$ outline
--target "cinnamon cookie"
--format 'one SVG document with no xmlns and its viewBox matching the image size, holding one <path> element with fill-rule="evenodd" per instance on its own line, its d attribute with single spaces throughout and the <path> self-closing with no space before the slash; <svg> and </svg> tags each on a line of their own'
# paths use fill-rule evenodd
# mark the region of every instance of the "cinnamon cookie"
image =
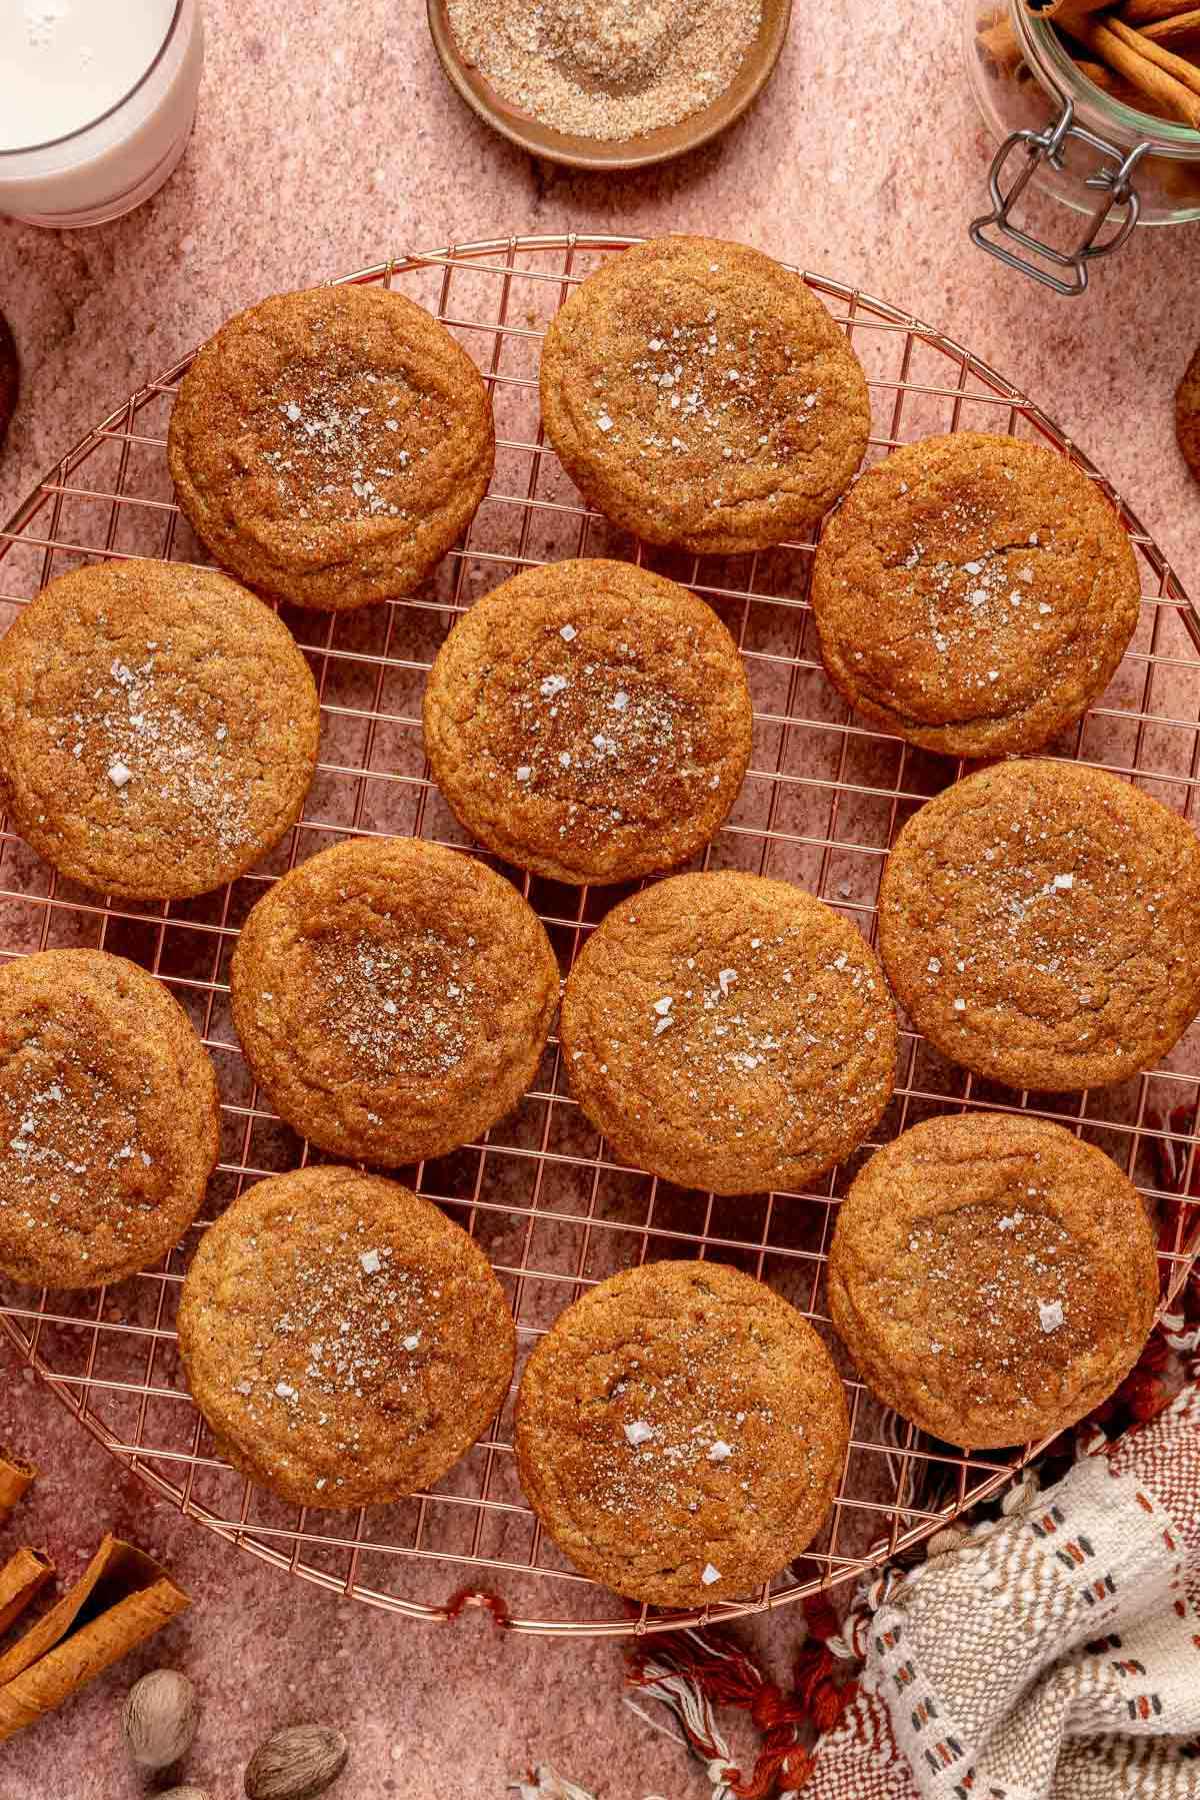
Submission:
<svg viewBox="0 0 1200 1800">
<path fill-rule="evenodd" d="M 15 1281 L 54 1288 L 90 1288 L 115 1282 L 160 1259 L 181 1239 L 200 1209 L 219 1148 L 218 1094 L 212 1065 L 184 1011 L 164 986 L 126 959 L 96 950 L 53 950 L 17 958 L 0 968 L 0 1271 Z"/>
<path fill-rule="evenodd" d="M 413 301 L 378 287 L 339 286 L 276 295 L 235 316 L 199 351 L 181 386 L 170 424 L 168 458 L 181 506 L 198 534 L 221 563 L 261 592 L 322 610 L 341 610 L 408 593 L 426 576 L 473 519 L 492 475 L 495 441 L 490 400 L 475 364 L 443 327 Z"/>
<path fill-rule="evenodd" d="M 1176 432 L 1181 451 L 1194 476 L 1200 481 L 1200 346 L 1194 353 L 1179 384 L 1176 395 Z"/>
<path fill-rule="evenodd" d="M 890 983 L 915 1024 L 945 1055 L 985 1077 L 1029 1089 L 1070 1090 L 1118 1082 L 1155 1063 L 1171 1049 L 1200 1008 L 1200 842 L 1185 820 L 1116 776 L 1070 762 L 1041 759 L 998 764 L 959 782 L 923 806 L 902 829 L 885 868 L 879 898 L 879 944 Z"/>
<path fill-rule="evenodd" d="M 289 1502 L 310 1508 L 383 1504 L 434 1483 L 463 1455 L 496 1414 L 509 1388 L 515 1359 L 515 1328 L 503 1291 L 479 1245 L 431 1204 L 391 1181 L 344 1167 L 310 1167 L 261 1181 L 244 1193 L 204 1235 L 184 1283 L 178 1321 L 180 1348 L 191 1392 L 227 1461 Z"/>
<path fill-rule="evenodd" d="M 1023 1116 L 985 1114 L 934 1118 L 916 1126 L 877 1152 L 856 1179 L 840 1209 L 828 1266 L 830 1308 L 834 1324 L 868 1385 L 889 1405 L 935 1437 L 963 1447 L 996 1448 L 1056 1433 L 1092 1410 L 1117 1387 L 1135 1363 L 1152 1325 L 1159 1290 L 1154 1237 L 1137 1191 L 1108 1157 L 1056 1125 Z"/>
<path fill-rule="evenodd" d="M 848 1422 L 841 1383 L 820 1337 L 796 1310 L 763 1284 L 721 1263 L 683 1261 L 646 1264 L 600 1283 L 561 1315 L 530 1356 L 518 1394 L 515 1443 L 522 1486 L 545 1529 L 582 1572 L 632 1600 L 676 1608 L 745 1597 L 803 1552 L 818 1531 L 833 1503 L 847 1450 Z"/>
<path fill-rule="evenodd" d="M 737 554 L 807 534 L 847 486 L 866 449 L 870 415 L 866 379 L 845 335 L 799 277 L 756 249 L 706 238 L 681 236 L 648 241 L 608 260 L 578 288 L 558 314 L 545 338 L 541 369 L 541 401 L 546 433 L 566 471 L 588 500 L 619 525 L 652 543 L 676 545 L 695 552 Z"/>
<path fill-rule="evenodd" d="M 883 975 L 873 952 L 853 926 L 815 898 L 788 883 L 736 872 L 675 876 L 619 904 L 593 933 L 566 981 L 561 1022 L 562 1056 L 572 1090 L 587 1116 L 623 1160 L 682 1186 L 729 1194 L 800 1188 L 848 1155 L 879 1120 L 893 1091 L 897 1025 Z"/>
<path fill-rule="evenodd" d="M 349 840 L 316 855 L 283 878 L 252 908 L 230 966 L 233 1021 L 248 1063 L 282 1118 L 314 1144 L 349 1157 L 394 1166 L 442 1155 L 478 1136 L 512 1109 L 534 1078 L 558 996 L 558 968 L 545 931 L 533 911 L 510 883 L 470 857 L 421 840 L 395 838 Z"/>
<path fill-rule="evenodd" d="M 154 900 L 183 898 L 213 890 L 242 874 L 279 841 L 299 817 L 316 765 L 319 735 L 318 693 L 310 670 L 289 632 L 269 608 L 234 582 L 211 571 L 156 561 L 131 561 L 83 567 L 54 580 L 16 619 L 0 643 L 0 765 L 16 826 L 31 845 L 68 878 L 117 897 Z"/>
<path fill-rule="evenodd" d="M 454 628 L 435 661 L 424 699 L 425 744 L 436 781 L 460 820 L 488 847 L 517 865 L 566 883 L 625 881 L 687 861 L 715 835 L 737 796 L 751 754 L 752 716 L 748 685 L 735 644 L 711 608 L 678 585 L 630 564 L 588 559 L 529 569 L 478 601 Z"/>
<path fill-rule="evenodd" d="M 846 699 L 865 717 L 925 748 L 966 758 L 1036 748 L 1077 719 L 1108 684 L 1124 653 L 1140 616 L 1140 584 L 1134 552 L 1120 519 L 1092 482 L 1060 453 L 1005 437 L 966 432 L 912 443 L 864 474 L 826 527 L 815 558 L 811 596 L 827 673 Z"/>
</svg>

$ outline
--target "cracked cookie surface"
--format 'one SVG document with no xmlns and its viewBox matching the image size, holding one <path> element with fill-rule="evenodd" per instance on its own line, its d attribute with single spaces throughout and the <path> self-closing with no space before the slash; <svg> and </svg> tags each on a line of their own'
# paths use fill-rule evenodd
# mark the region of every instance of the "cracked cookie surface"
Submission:
<svg viewBox="0 0 1200 1800">
<path fill-rule="evenodd" d="M 458 817 L 483 843 L 516 865 L 569 884 L 630 880 L 686 861 L 714 836 L 737 796 L 751 754 L 752 718 L 748 685 L 734 640 L 709 606 L 678 585 L 632 565 L 604 560 L 579 560 L 528 570 L 479 600 L 452 630 L 433 665 L 423 701 L 425 742 L 435 779 Z"/>
<path fill-rule="evenodd" d="M 830 908 L 791 884 L 735 871 L 672 877 L 617 905 L 592 935 L 567 978 L 561 1020 L 562 1058 L 572 1091 L 591 1122 L 628 1163 L 683 1186 L 729 1194 L 800 1188 L 849 1154 L 879 1121 L 893 1090 L 896 1050 L 896 1017 L 878 960 L 857 930 Z"/>
<path fill-rule="evenodd" d="M 474 362 L 435 318 L 404 296 L 377 287 L 338 286 L 274 295 L 231 319 L 201 348 L 182 382 L 170 423 L 168 461 L 181 505 L 194 529 L 220 562 L 254 589 L 308 607 L 337 611 L 409 593 L 432 569 L 474 517 L 491 477 L 496 443 L 490 399 Z"/>
<path fill-rule="evenodd" d="M 16 1281 L 55 1288 L 88 1288 L 118 1281 L 161 1258 L 180 1241 L 201 1207 L 219 1148 L 218 1094 L 213 1066 L 186 1014 L 165 986 L 128 960 L 99 950 L 52 950 L 17 958 L 0 969 L 0 1270 Z"/>
<path fill-rule="evenodd" d="M 1104 1153 L 1050 1122 L 1013 1115 L 977 1114 L 927 1119 L 878 1151 L 859 1173 L 839 1211 L 828 1267 L 830 1311 L 835 1327 L 865 1379 L 879 1397 L 930 1434 L 957 1446 L 985 1448 L 1030 1441 L 1063 1429 L 1092 1410 L 1118 1386 L 1137 1359 L 1153 1322 L 1159 1287 L 1154 1237 L 1138 1191 Z"/>
<path fill-rule="evenodd" d="M 846 1451 L 848 1424 L 842 1385 L 821 1338 L 797 1310 L 763 1284 L 727 1265 L 682 1261 L 642 1265 L 605 1280 L 562 1313 L 529 1358 L 518 1394 L 514 1437 L 522 1486 L 545 1528 L 581 1571 L 628 1598 L 662 1606 L 690 1606 L 749 1595 L 809 1546 L 833 1503 Z"/>
<path fill-rule="evenodd" d="M 675 545 L 695 552 L 729 554 L 775 545 L 814 526 L 845 488 L 866 449 L 870 408 L 864 373 L 845 335 L 800 277 L 755 249 L 709 238 L 682 236 L 652 240 L 609 259 L 578 288 L 554 319 L 543 345 L 540 385 L 545 430 L 563 466 L 584 495 L 613 521 L 651 543 Z"/>
<path fill-rule="evenodd" d="M 480 1134 L 514 1107 L 534 1078 L 558 995 L 558 966 L 541 922 L 512 885 L 470 856 L 416 839 L 355 839 L 325 850 L 293 870 L 265 894 L 247 918 L 233 958 L 230 978 L 234 1027 L 253 1072 L 286 1123 L 324 1149 L 369 1162 L 395 1166 L 446 1153 Z"/>
<path fill-rule="evenodd" d="M 889 981 L 918 1028 L 948 1057 L 983 1076 L 1018 1087 L 1062 1091 L 1122 1081 L 1168 1053 L 1200 1008 L 1200 842 L 1188 822 L 1118 777 L 1078 764 L 1046 758 L 1007 762 L 974 774 L 926 803 L 904 826 L 888 859 L 879 891 L 879 945 Z"/>
<path fill-rule="evenodd" d="M 814 563 L 812 599 L 826 671 L 845 698 L 865 716 L 924 748 L 968 758 L 1038 748 L 1081 715 L 1114 675 L 1139 619 L 1140 591 L 1136 560 L 1127 532 L 1096 486 L 1063 455 L 1008 437 L 964 432 L 906 445 L 863 474 L 826 527 Z"/>
<path fill-rule="evenodd" d="M 216 572 L 155 561 L 131 560 L 80 568 L 56 579 L 18 615 L 0 643 L 0 765 L 20 834 L 64 875 L 93 889 L 126 899 L 180 899 L 208 892 L 241 875 L 282 838 L 299 816 L 316 767 L 320 709 L 313 675 L 286 627 L 260 599 Z"/>
<path fill-rule="evenodd" d="M 502 1288 L 480 1247 L 436 1207 L 394 1182 L 345 1167 L 309 1167 L 257 1182 L 204 1233 L 184 1284 L 177 1329 L 189 1386 L 224 1455 L 237 1468 L 295 1505 L 337 1507 L 384 1503 L 436 1482 L 461 1457 L 497 1413 L 512 1380 L 516 1331 Z"/>
</svg>

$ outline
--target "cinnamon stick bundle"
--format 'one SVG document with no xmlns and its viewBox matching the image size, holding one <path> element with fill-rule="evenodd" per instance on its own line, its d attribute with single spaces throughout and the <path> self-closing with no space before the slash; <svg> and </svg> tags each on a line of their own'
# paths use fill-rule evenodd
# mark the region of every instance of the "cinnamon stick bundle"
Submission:
<svg viewBox="0 0 1200 1800">
<path fill-rule="evenodd" d="M 0 1525 L 2 1525 L 36 1478 L 37 1470 L 31 1465 L 5 1451 L 0 1451 Z"/>
<path fill-rule="evenodd" d="M 54 1574 L 54 1566 L 49 1557 L 39 1550 L 23 1547 L 16 1552 L 0 1570 L 0 1635 L 8 1630 Z"/>
<path fill-rule="evenodd" d="M 139 1550 L 108 1535 L 75 1586 L 0 1659 L 0 1742 L 52 1711 L 189 1606 L 190 1598 L 175 1586 L 159 1564 Z"/>
<path fill-rule="evenodd" d="M 1145 39 L 1119 19 L 1113 18 L 1103 21 L 1075 21 L 1070 32 L 1087 48 L 1172 118 L 1200 131 L 1200 69 Z"/>
</svg>

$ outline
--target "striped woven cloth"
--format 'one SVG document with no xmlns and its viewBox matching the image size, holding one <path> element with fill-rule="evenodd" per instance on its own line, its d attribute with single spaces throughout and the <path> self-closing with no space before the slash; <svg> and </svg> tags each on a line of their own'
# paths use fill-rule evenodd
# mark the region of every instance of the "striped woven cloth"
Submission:
<svg viewBox="0 0 1200 1800">
<path fill-rule="evenodd" d="M 1149 1424 L 1083 1457 L 1056 1486 L 892 1583 L 862 1627 L 864 1662 L 856 1698 L 835 1729 L 820 1740 L 805 1800 L 1167 1800 L 1200 1800 L 1200 1390 L 1193 1382 Z"/>
</svg>

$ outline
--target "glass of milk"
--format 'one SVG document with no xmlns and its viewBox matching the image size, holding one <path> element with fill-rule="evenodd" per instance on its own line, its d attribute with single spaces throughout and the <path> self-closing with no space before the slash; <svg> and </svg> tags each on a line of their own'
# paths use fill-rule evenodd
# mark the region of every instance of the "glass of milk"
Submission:
<svg viewBox="0 0 1200 1800">
<path fill-rule="evenodd" d="M 0 0 L 0 211 L 34 224 L 58 228 L 99 224 L 124 215 L 155 193 L 179 163 L 191 132 L 203 59 L 203 34 L 198 0 Z"/>
</svg>

